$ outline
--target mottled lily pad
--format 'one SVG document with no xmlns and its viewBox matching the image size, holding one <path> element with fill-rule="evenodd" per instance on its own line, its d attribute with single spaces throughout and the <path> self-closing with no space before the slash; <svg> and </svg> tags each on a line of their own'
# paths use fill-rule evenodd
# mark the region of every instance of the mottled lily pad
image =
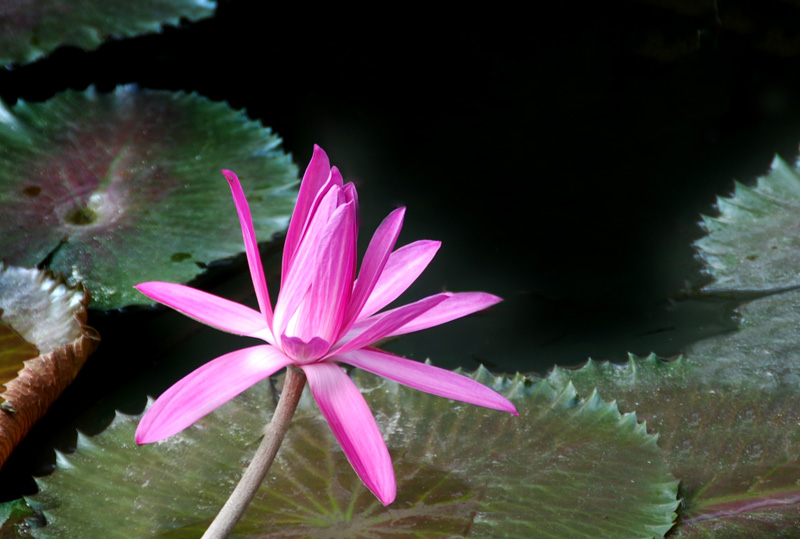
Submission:
<svg viewBox="0 0 800 539">
<path fill-rule="evenodd" d="M 72 382 L 88 356 L 96 347 L 98 338 L 94 331 L 86 325 L 86 306 L 89 297 L 83 287 L 69 287 L 64 282 L 40 270 L 11 267 L 1 264 L 0 269 L 0 338 L 0 382 L 5 388 L 0 395 L 0 467 L 11 452 L 66 387 Z"/>
<path fill-rule="evenodd" d="M 554 369 L 547 381 L 559 388 L 574 384 L 580 393 L 596 390 L 616 400 L 623 411 L 636 411 L 658 435 L 673 474 L 681 480 L 685 503 L 676 535 L 695 537 L 797 537 L 800 532 L 800 368 L 800 279 L 800 176 L 777 157 L 769 174 L 759 180 L 755 189 L 738 184 L 733 198 L 719 200 L 720 217 L 704 219 L 710 235 L 697 242 L 700 255 L 715 280 L 705 290 L 711 293 L 727 292 L 745 299 L 761 294 L 739 306 L 740 325 L 736 331 L 698 342 L 687 350 L 687 356 L 668 362 L 653 356 L 643 359 L 631 358 L 627 367 L 591 362 L 579 370 Z"/>
<path fill-rule="evenodd" d="M 737 182 L 734 196 L 730 198 L 718 198 L 719 216 L 713 217 L 703 216 L 703 223 L 708 232 L 707 236 L 697 241 L 695 245 L 714 281 L 704 289 L 709 292 L 756 291 L 768 291 L 800 285 L 800 197 L 800 174 L 777 156 L 768 174 L 758 179 L 757 185 L 751 188 Z"/>
<path fill-rule="evenodd" d="M 672 474 L 681 479 L 684 501 L 678 535 L 707 537 L 796 537 L 800 528 L 800 513 L 797 509 L 800 498 L 800 411 L 796 386 L 764 387 L 759 378 L 746 379 L 736 374 L 729 380 L 707 381 L 700 362 L 684 358 L 666 362 L 651 356 L 644 359 L 631 358 L 627 366 L 590 362 L 579 370 L 555 369 L 548 379 L 553 385 L 562 386 L 573 383 L 579 392 L 596 390 L 616 398 L 621 410 L 635 410 L 659 436 L 659 445 L 665 450 Z M 783 534 L 771 535 L 776 527 L 784 530 Z"/>
<path fill-rule="evenodd" d="M 20 64 L 32 61 L 62 45 L 70 45 L 93 50 L 109 37 L 127 37 L 143 33 L 158 32 L 166 24 L 177 25 L 181 18 L 196 20 L 212 16 L 216 4 L 209 0 L 144 0 L 133 2 L 110 0 L 99 2 L 91 0 L 4 0 L 0 8 L 0 64 Z"/>
<path fill-rule="evenodd" d="M 21 103 L 0 117 L 0 254 L 11 263 L 23 266 L 44 265 L 67 276 L 71 282 L 82 281 L 94 297 L 92 307 L 105 310 L 150 301 L 132 288 L 136 283 L 152 280 L 187 282 L 198 275 L 205 264 L 243 251 L 241 233 L 228 185 L 219 169 L 230 168 L 239 174 L 252 207 L 258 239 L 265 241 L 285 227 L 294 204 L 297 170 L 279 147 L 280 140 L 269 131 L 222 103 L 213 103 L 199 96 L 121 87 L 111 94 L 68 91 L 44 103 Z"/>
<path fill-rule="evenodd" d="M 237 536 L 342 538 L 415 536 L 422 537 L 661 537 L 674 525 L 677 483 L 667 472 L 655 440 L 633 414 L 620 415 L 615 405 L 594 394 L 581 400 L 570 385 L 556 392 L 548 383 L 524 378 L 494 378 L 482 369 L 474 376 L 513 399 L 521 415 L 517 417 L 434 397 L 355 370 L 352 375 L 365 394 L 383 432 L 393 458 L 398 479 L 398 499 L 386 508 L 359 482 L 310 398 L 306 394 L 274 466 L 236 531 Z M 33 532 L 38 537 L 62 537 L 82 533 L 100 537 L 113 533 L 132 536 L 196 537 L 208 524 L 229 493 L 257 442 L 257 434 L 275 406 L 270 384 L 261 383 L 177 436 L 156 444 L 137 447 L 132 438 L 139 417 L 119 415 L 107 431 L 91 439 L 80 435 L 76 454 L 58 454 L 58 468 L 52 475 L 38 479 L 40 493 L 28 499 L 47 518 L 48 525 Z"/>
</svg>

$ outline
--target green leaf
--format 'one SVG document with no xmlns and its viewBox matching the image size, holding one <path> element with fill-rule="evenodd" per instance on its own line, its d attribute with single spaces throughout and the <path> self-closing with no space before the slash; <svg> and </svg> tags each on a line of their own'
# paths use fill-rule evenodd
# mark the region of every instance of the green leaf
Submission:
<svg viewBox="0 0 800 539">
<path fill-rule="evenodd" d="M 107 37 L 126 37 L 144 33 L 159 32 L 162 26 L 168 24 L 177 25 L 181 18 L 196 20 L 212 16 L 216 3 L 208 0 L 142 0 L 135 2 L 108 0 L 101 2 L 90 0 L 47 0 L 25 1 L 13 0 L 2 3 L 0 15 L 0 64 L 23 63 L 30 62 L 50 52 L 61 45 L 70 45 L 88 49 L 95 49 Z"/>
<path fill-rule="evenodd" d="M 800 214 L 800 175 L 776 157 L 769 174 L 759 180 L 754 189 L 738 184 L 733 198 L 719 200 L 720 217 L 703 219 L 710 235 L 695 243 L 714 281 L 703 290 L 712 293 L 726 292 L 750 300 L 739 307 L 740 325 L 736 331 L 701 341 L 686 350 L 687 356 L 666 363 L 654 356 L 643 359 L 631 358 L 626 368 L 592 361 L 579 370 L 555 369 L 546 380 L 558 388 L 574 384 L 582 394 L 597 390 L 616 399 L 622 411 L 635 411 L 660 435 L 659 444 L 665 451 L 672 473 L 681 479 L 685 503 L 676 535 L 696 537 L 796 537 L 800 528 L 800 402 L 796 396 L 800 380 L 800 297 L 800 268 L 798 218 Z M 753 300 L 755 290 L 763 296 Z"/>
<path fill-rule="evenodd" d="M 667 472 L 655 440 L 633 414 L 620 415 L 614 403 L 605 402 L 596 394 L 581 400 L 570 385 L 556 392 L 548 383 L 524 378 L 494 378 L 481 369 L 475 377 L 510 397 L 518 407 L 520 417 L 434 397 L 356 370 L 352 374 L 375 414 L 393 458 L 398 481 L 398 498 L 386 508 L 359 482 L 308 394 L 304 396 L 284 444 L 265 482 L 236 531 L 239 535 L 265 537 L 534 537 L 661 537 L 674 525 L 677 483 Z M 76 454 L 59 454 L 56 473 L 38 480 L 41 492 L 28 501 L 45 515 L 49 525 L 35 531 L 37 537 L 63 537 L 81 533 L 98 536 L 121 532 L 127 536 L 196 537 L 209 523 L 226 498 L 257 443 L 257 435 L 275 407 L 270 385 L 263 382 L 176 436 L 156 444 L 138 447 L 132 437 L 139 418 L 119 415 L 107 431 L 91 439 L 80 435 Z"/>
<path fill-rule="evenodd" d="M 66 274 L 72 282 L 83 281 L 92 294 L 94 308 L 106 310 L 150 301 L 131 287 L 137 283 L 152 280 L 187 282 L 198 275 L 206 263 L 233 256 L 243 250 L 240 226 L 228 185 L 219 169 L 230 168 L 239 174 L 250 204 L 258 238 L 263 242 L 286 227 L 295 199 L 296 168 L 278 147 L 281 141 L 268 130 L 222 103 L 211 102 L 198 96 L 121 87 L 111 94 L 67 91 L 44 103 L 21 103 L 0 119 L 0 251 L 8 262 L 23 266 L 35 266 L 45 261 L 52 270 Z"/>
<path fill-rule="evenodd" d="M 686 351 L 697 363 L 701 363 L 703 368 L 696 373 L 705 383 L 729 386 L 748 384 L 768 389 L 796 388 L 800 387 L 800 310 L 800 291 L 794 290 L 749 301 L 739 308 L 740 325 L 737 331 L 701 341 Z"/>
<path fill-rule="evenodd" d="M 796 506 L 800 499 L 800 406 L 794 380 L 796 367 L 771 372 L 767 362 L 761 365 L 762 373 L 742 374 L 739 365 L 718 363 L 711 358 L 680 358 L 668 362 L 652 356 L 642 359 L 632 357 L 626 367 L 591 361 L 579 370 L 555 369 L 547 380 L 557 387 L 565 387 L 572 383 L 581 392 L 598 391 L 616 398 L 621 410 L 635 410 L 659 436 L 659 446 L 664 449 L 672 474 L 681 479 L 685 504 L 679 529 L 680 535 L 709 537 L 758 536 L 796 536 L 800 521 Z M 752 371 L 759 369 L 759 354 L 751 353 Z M 786 535 L 769 535 L 775 525 L 785 530 Z"/>
<path fill-rule="evenodd" d="M 19 499 L 6 502 L 0 504 L 0 537 L 4 539 L 15 539 L 28 538 L 32 537 L 28 532 L 28 528 L 25 519 L 29 518 L 34 516 L 34 512 L 23 499 Z"/>
<path fill-rule="evenodd" d="M 659 431 L 673 473 L 682 479 L 686 502 L 679 535 L 706 537 L 735 536 L 795 537 L 800 526 L 800 405 L 796 395 L 800 379 L 800 290 L 800 263 L 797 218 L 800 207 L 800 174 L 776 156 L 769 173 L 752 188 L 737 183 L 734 197 L 719 200 L 720 216 L 703 219 L 709 234 L 695 244 L 714 281 L 703 290 L 712 293 L 729 293 L 751 299 L 753 290 L 762 294 L 781 291 L 746 302 L 739 309 L 740 325 L 737 331 L 702 341 L 686 350 L 690 358 L 664 364 L 653 356 L 645 360 L 632 360 L 626 370 L 590 363 L 578 372 L 556 370 L 549 380 L 571 381 L 584 391 L 596 387 L 617 399 L 623 409 L 634 409 Z"/>
<path fill-rule="evenodd" d="M 96 333 L 86 325 L 86 304 L 89 298 L 82 286 L 69 287 L 63 281 L 41 270 L 13 267 L 0 264 L 0 308 L 2 315 L 0 326 L 0 380 L 5 389 L 0 395 L 0 467 L 5 462 L 11 452 L 67 386 L 72 382 L 88 356 L 96 347 L 98 340 Z"/>
<path fill-rule="evenodd" d="M 697 241 L 695 245 L 714 281 L 703 289 L 710 292 L 746 291 L 750 290 L 767 291 L 800 285 L 800 235 L 797 230 L 800 211 L 800 176 L 796 170 L 788 166 L 780 157 L 775 157 L 769 174 L 759 179 L 754 189 L 737 183 L 734 196 L 730 198 L 718 198 L 720 215 L 716 217 L 703 216 L 703 223 L 708 232 L 707 236 Z"/>
</svg>

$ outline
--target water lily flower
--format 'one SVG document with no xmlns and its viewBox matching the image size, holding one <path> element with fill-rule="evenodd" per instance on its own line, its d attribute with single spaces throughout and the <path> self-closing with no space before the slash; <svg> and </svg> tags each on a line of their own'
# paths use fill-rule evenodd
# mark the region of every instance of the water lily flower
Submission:
<svg viewBox="0 0 800 539">
<path fill-rule="evenodd" d="M 244 236 L 245 249 L 259 310 L 184 285 L 161 282 L 144 282 L 135 287 L 150 298 L 210 326 L 235 334 L 262 339 L 267 343 L 237 350 L 208 362 L 173 385 L 155 401 L 140 422 L 135 436 L 138 444 L 154 442 L 177 433 L 259 381 L 290 365 L 303 370 L 315 401 L 356 473 L 384 505 L 393 502 L 397 491 L 391 457 L 363 395 L 338 363 L 347 364 L 435 395 L 516 414 L 515 408 L 506 398 L 472 379 L 440 368 L 406 359 L 369 346 L 378 340 L 435 326 L 499 303 L 500 298 L 483 292 L 441 293 L 379 313 L 409 287 L 430 262 L 441 244 L 435 241 L 421 240 L 394 250 L 406 210 L 401 207 L 388 215 L 372 237 L 356 278 L 357 196 L 353 183 L 343 184 L 342 176 L 317 145 L 303 178 L 286 237 L 280 290 L 274 310 L 271 305 L 248 204 L 236 174 L 223 170 L 231 188 Z"/>
</svg>

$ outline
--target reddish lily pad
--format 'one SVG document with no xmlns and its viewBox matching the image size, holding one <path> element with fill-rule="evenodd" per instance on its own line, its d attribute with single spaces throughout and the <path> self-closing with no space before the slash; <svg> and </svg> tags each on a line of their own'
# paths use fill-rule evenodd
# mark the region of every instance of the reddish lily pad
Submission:
<svg viewBox="0 0 800 539">
<path fill-rule="evenodd" d="M 547 383 L 518 376 L 512 380 L 477 371 L 476 378 L 513 399 L 521 417 L 437 398 L 356 370 L 351 375 L 365 394 L 383 432 L 394 461 L 398 480 L 398 499 L 386 508 L 360 483 L 309 396 L 305 395 L 279 455 L 259 493 L 235 531 L 239 536 L 376 538 L 404 536 L 441 537 L 661 537 L 674 525 L 677 483 L 667 472 L 655 439 L 632 414 L 620 415 L 615 405 L 594 396 L 580 400 L 571 387 L 556 391 Z M 76 454 L 58 454 L 58 468 L 52 475 L 38 479 L 40 493 L 27 499 L 47 518 L 47 526 L 33 531 L 37 537 L 62 537 L 80 533 L 103 536 L 113 532 L 133 536 L 196 537 L 208 524 L 229 493 L 258 441 L 257 436 L 275 404 L 270 385 L 262 382 L 181 433 L 156 444 L 137 447 L 132 437 L 139 418 L 119 415 L 107 430 L 93 439 L 80 435 Z"/>
<path fill-rule="evenodd" d="M 42 264 L 69 277 L 71 283 L 82 281 L 92 294 L 92 307 L 105 310 L 151 302 L 132 287 L 136 283 L 152 280 L 186 282 L 196 277 L 207 263 L 232 256 L 243 250 L 240 230 L 228 187 L 219 170 L 224 167 L 235 169 L 249 193 L 258 237 L 266 239 L 285 228 L 295 200 L 296 168 L 278 147 L 281 141 L 268 130 L 223 104 L 211 102 L 199 96 L 121 87 L 111 94 L 68 91 L 44 103 L 19 103 L 0 123 L 0 251 L 9 263 L 30 267 Z"/>
<path fill-rule="evenodd" d="M 27 341 L 16 331 L 10 326 L 2 321 L 2 313 L 0 313 L 0 385 L 4 384 L 8 381 L 16 377 L 18 373 L 23 367 L 23 361 L 34 358 L 39 355 L 39 351 L 37 347 Z"/>
<path fill-rule="evenodd" d="M 70 45 L 88 49 L 96 49 L 107 37 L 124 37 L 159 31 L 166 24 L 177 25 L 181 18 L 196 20 L 212 16 L 216 4 L 209 0 L 144 0 L 133 2 L 114 0 L 99 2 L 91 0 L 5 0 L 0 8 L 0 64 L 20 64 L 32 61 L 62 45 Z"/>
<path fill-rule="evenodd" d="M 94 331 L 86 325 L 86 305 L 89 300 L 87 292 L 80 286 L 70 287 L 61 279 L 55 278 L 43 271 L 0 265 L 0 307 L 2 314 L 0 325 L 0 382 L 5 388 L 0 395 L 0 467 L 11 452 L 77 374 L 88 356 L 95 348 L 99 339 Z"/>
</svg>

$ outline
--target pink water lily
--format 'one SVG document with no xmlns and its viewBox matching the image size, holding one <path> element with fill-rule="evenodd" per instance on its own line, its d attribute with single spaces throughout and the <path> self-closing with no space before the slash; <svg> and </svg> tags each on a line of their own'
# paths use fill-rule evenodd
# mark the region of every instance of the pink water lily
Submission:
<svg viewBox="0 0 800 539">
<path fill-rule="evenodd" d="M 259 310 L 183 285 L 163 282 L 144 282 L 135 287 L 150 298 L 220 330 L 264 340 L 267 344 L 237 350 L 212 360 L 177 382 L 158 398 L 139 423 L 136 435 L 137 444 L 155 442 L 177 433 L 259 381 L 290 365 L 300 368 L 306 376 L 315 401 L 358 476 L 384 505 L 393 502 L 397 491 L 390 454 L 361 392 L 337 363 L 345 363 L 431 394 L 516 414 L 515 407 L 504 397 L 468 377 L 368 347 L 377 340 L 435 326 L 499 303 L 500 298 L 483 292 L 443 293 L 379 313 L 409 287 L 431 261 L 441 243 L 424 239 L 393 250 L 404 219 L 404 208 L 396 209 L 385 218 L 371 239 L 356 279 L 357 196 L 353 183 L 344 184 L 337 168 L 331 168 L 325 152 L 316 146 L 302 181 L 296 206 L 286 235 L 281 286 L 274 310 L 271 305 L 248 204 L 236 174 L 222 171 L 229 182 L 240 220 L 248 262 Z"/>
</svg>

